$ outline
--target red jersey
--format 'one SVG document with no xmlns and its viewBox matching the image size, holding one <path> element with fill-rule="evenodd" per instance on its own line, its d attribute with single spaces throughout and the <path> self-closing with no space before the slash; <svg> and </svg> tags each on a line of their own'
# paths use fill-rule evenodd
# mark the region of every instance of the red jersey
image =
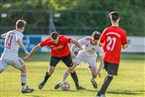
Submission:
<svg viewBox="0 0 145 97">
<path fill-rule="evenodd" d="M 70 43 L 71 38 L 63 36 L 58 36 L 59 38 L 59 40 L 57 44 L 55 44 L 51 41 L 50 37 L 40 43 L 41 47 L 48 46 L 50 47 L 51 51 L 50 52 L 51 56 L 56 57 L 63 57 L 69 55 L 70 51 L 68 45 L 68 43 Z"/>
<path fill-rule="evenodd" d="M 100 42 L 104 43 L 103 44 L 103 48 L 104 52 L 103 59 L 108 62 L 110 63 L 119 64 L 120 60 L 121 51 L 122 47 L 122 45 L 127 44 L 127 42 L 126 31 L 119 27 L 115 26 L 111 26 L 107 28 L 103 31 L 103 32 L 100 38 Z"/>
</svg>

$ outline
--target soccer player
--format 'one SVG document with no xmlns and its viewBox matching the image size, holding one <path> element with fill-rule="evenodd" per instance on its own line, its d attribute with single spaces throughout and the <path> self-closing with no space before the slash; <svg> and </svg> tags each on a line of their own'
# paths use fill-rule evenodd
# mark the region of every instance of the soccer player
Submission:
<svg viewBox="0 0 145 97">
<path fill-rule="evenodd" d="M 104 51 L 103 59 L 104 61 L 104 67 L 107 72 L 107 75 L 101 88 L 98 92 L 96 96 L 94 97 L 106 97 L 105 94 L 106 91 L 114 76 L 117 75 L 120 59 L 121 52 L 121 48 L 125 49 L 126 48 L 128 47 L 127 42 L 127 40 L 126 31 L 119 27 L 119 23 L 120 19 L 119 14 L 116 12 L 114 11 L 109 13 L 110 20 L 112 24 L 112 26 L 106 28 L 103 32 L 100 38 L 98 44 L 99 42 L 99 46 L 102 46 Z"/>
<path fill-rule="evenodd" d="M 72 45 L 71 47 L 72 57 L 74 58 L 73 61 L 73 66 L 72 66 L 66 70 L 66 72 L 64 76 L 62 81 L 60 83 L 56 84 L 54 88 L 57 89 L 59 88 L 61 83 L 63 83 L 66 79 L 69 73 L 73 72 L 75 68 L 76 67 L 83 62 L 87 62 L 91 73 L 91 77 L 90 80 L 92 84 L 95 89 L 97 88 L 97 84 L 95 80 L 95 79 L 97 76 L 98 74 L 101 78 L 100 72 L 103 66 L 103 59 L 102 61 L 103 52 L 102 48 L 98 46 L 98 41 L 101 34 L 97 31 L 94 31 L 92 34 L 92 36 L 89 36 L 79 39 L 78 42 L 81 46 L 83 49 L 78 52 L 77 56 L 75 55 L 75 51 L 76 45 Z M 99 55 L 101 60 L 99 68 L 97 72 L 96 71 L 96 64 L 97 54 Z"/>
<path fill-rule="evenodd" d="M 34 91 L 34 89 L 27 88 L 29 87 L 27 86 L 26 85 L 26 69 L 24 61 L 19 57 L 18 56 L 18 51 L 20 47 L 23 49 L 26 55 L 29 55 L 29 53 L 26 49 L 22 41 L 23 41 L 23 34 L 25 27 L 26 22 L 23 20 L 17 20 L 16 25 L 16 29 L 9 31 L 8 32 L 1 35 L 2 38 L 5 38 L 4 49 L 4 50 L 1 56 L 0 61 L 0 73 L 1 73 L 10 65 L 17 69 L 19 69 L 21 72 L 21 76 L 20 74 L 22 89 L 22 93 L 30 93 Z"/>
<path fill-rule="evenodd" d="M 44 85 L 45 85 L 47 81 L 54 72 L 55 70 L 55 68 L 60 60 L 62 60 L 68 68 L 71 67 L 72 63 L 72 60 L 70 52 L 68 45 L 68 43 L 75 43 L 73 44 L 77 45 L 77 47 L 81 49 L 81 48 L 78 42 L 68 37 L 61 35 L 60 36 L 57 32 L 53 32 L 49 35 L 51 36 L 49 37 L 45 40 L 36 45 L 32 50 L 31 49 L 30 55 L 27 56 L 23 59 L 26 60 L 24 59 L 29 59 L 32 55 L 33 53 L 37 51 L 38 48 L 41 48 L 45 46 L 49 46 L 51 50 L 50 53 L 51 57 L 50 62 L 50 67 L 49 67 L 47 72 L 46 73 L 43 81 L 39 84 L 38 88 L 41 89 L 42 89 Z M 79 87 L 78 78 L 76 73 L 75 71 L 71 73 L 71 75 L 75 83 L 77 91 L 78 90 L 83 90 L 86 88 L 84 88 L 80 86 Z"/>
</svg>

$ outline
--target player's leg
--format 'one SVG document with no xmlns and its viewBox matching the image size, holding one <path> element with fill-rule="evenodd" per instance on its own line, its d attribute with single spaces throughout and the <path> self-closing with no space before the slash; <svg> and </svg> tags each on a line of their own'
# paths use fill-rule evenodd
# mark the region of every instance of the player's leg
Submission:
<svg viewBox="0 0 145 97">
<path fill-rule="evenodd" d="M 97 87 L 97 84 L 95 80 L 97 76 L 96 69 L 96 58 L 92 56 L 93 57 L 89 56 L 90 57 L 86 56 L 85 58 L 89 66 L 89 67 L 91 74 L 90 80 L 94 88 L 97 89 L 98 85 Z"/>
<path fill-rule="evenodd" d="M 8 66 L 8 65 L 5 61 L 4 63 L 4 59 L 3 61 L 1 57 L 0 60 L 0 75 Z"/>
<path fill-rule="evenodd" d="M 67 69 L 66 70 L 61 81 L 54 86 L 54 89 L 58 89 L 60 87 L 61 83 L 62 83 L 66 80 L 70 73 L 69 73 Z M 70 56 L 70 54 L 67 56 L 62 58 L 62 62 L 63 61 L 67 67 L 68 67 L 66 64 L 73 64 L 71 63 L 72 61 L 72 60 Z"/>
<path fill-rule="evenodd" d="M 78 90 L 82 90 L 86 89 L 79 85 L 79 83 L 78 78 L 76 73 L 74 69 L 75 69 L 76 66 L 79 66 L 77 65 L 83 61 L 78 59 L 80 58 L 78 58 L 79 56 L 78 54 L 74 60 L 73 61 L 73 65 L 72 63 L 72 59 L 70 54 L 66 57 L 62 59 L 64 60 L 62 60 L 68 68 L 68 72 L 71 73 L 71 76 L 75 83 L 76 89 Z M 75 62 L 75 60 L 79 60 L 79 62 Z"/>
<path fill-rule="evenodd" d="M 54 86 L 54 89 L 58 89 L 60 87 L 61 83 L 65 82 L 65 81 L 71 72 L 72 71 L 73 73 L 74 71 L 73 75 L 74 74 L 73 76 L 75 76 L 74 79 L 76 77 L 74 69 L 72 68 L 75 68 L 77 65 L 74 67 L 74 64 L 72 67 L 68 67 L 65 72 L 61 81 Z M 71 71 L 69 70 L 67 69 L 71 68 Z M 71 75 L 72 75 L 72 74 L 71 73 Z"/>
<path fill-rule="evenodd" d="M 26 85 L 26 81 L 27 77 L 26 68 L 24 62 L 21 58 L 17 58 L 17 59 L 11 62 L 12 63 L 14 63 L 10 65 L 13 66 L 15 68 L 20 70 L 21 72 L 20 76 L 22 88 L 22 93 L 30 93 L 34 91 L 34 89 L 27 88 L 29 87 Z"/>
<path fill-rule="evenodd" d="M 50 64 L 50 68 L 49 66 L 48 70 L 45 75 L 43 81 L 39 84 L 38 88 L 40 89 L 44 88 L 43 87 L 46 83 L 50 76 L 54 73 L 55 69 L 55 67 L 58 63 L 60 59 L 61 58 L 52 57 L 51 55 Z"/>
<path fill-rule="evenodd" d="M 97 89 L 98 86 L 95 80 L 97 76 L 96 69 L 95 67 L 89 67 L 89 68 L 91 72 L 91 76 L 90 80 L 94 88 Z"/>
<path fill-rule="evenodd" d="M 0 68 L 0 74 L 5 70 Z"/>
<path fill-rule="evenodd" d="M 54 89 L 58 89 L 60 87 L 61 83 L 65 82 L 65 81 L 69 75 L 69 72 L 67 70 L 66 68 L 66 70 L 61 81 L 54 86 Z"/>
<path fill-rule="evenodd" d="M 97 94 L 98 96 L 103 95 L 105 95 L 105 93 L 113 78 L 113 76 L 117 75 L 118 69 L 119 64 L 118 66 L 118 64 L 114 64 L 106 62 L 104 62 L 105 68 L 108 74 L 107 75 L 102 86 L 100 90 Z"/>
</svg>

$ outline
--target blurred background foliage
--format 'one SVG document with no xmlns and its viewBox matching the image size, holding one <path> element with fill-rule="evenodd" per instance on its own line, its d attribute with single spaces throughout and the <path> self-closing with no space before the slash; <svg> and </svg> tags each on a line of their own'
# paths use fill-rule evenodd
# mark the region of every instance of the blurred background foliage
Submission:
<svg viewBox="0 0 145 97">
<path fill-rule="evenodd" d="M 110 22 L 108 17 L 108 13 L 111 11 L 118 11 L 120 14 L 121 19 L 120 24 L 121 27 L 127 31 L 127 35 L 132 36 L 145 36 L 145 0 L 0 0 L 0 34 L 1 34 L 11 29 L 15 29 L 15 23 L 17 19 L 23 19 L 27 21 L 27 24 L 25 32 L 27 34 L 48 34 L 52 32 L 51 28 L 54 28 L 59 34 L 68 35 L 91 35 L 92 31 L 96 30 L 100 32 L 102 32 L 104 28 L 110 25 Z"/>
</svg>

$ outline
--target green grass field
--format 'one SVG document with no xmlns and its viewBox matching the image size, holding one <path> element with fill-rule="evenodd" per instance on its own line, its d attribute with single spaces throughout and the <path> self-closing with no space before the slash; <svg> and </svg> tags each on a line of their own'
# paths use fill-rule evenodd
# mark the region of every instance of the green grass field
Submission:
<svg viewBox="0 0 145 97">
<path fill-rule="evenodd" d="M 103 82 L 105 75 L 106 75 L 105 70 L 102 70 L 102 78 L 97 78 L 96 80 L 98 83 L 98 89 L 94 89 L 91 84 L 90 79 L 90 72 L 89 72 L 87 64 L 85 63 L 81 66 L 75 69 L 78 75 L 79 79 L 80 86 L 81 85 L 87 89 L 88 90 L 76 90 L 74 84 L 74 83 L 70 76 L 68 77 L 67 81 L 71 83 L 71 87 L 69 91 L 65 91 L 59 90 L 61 89 L 56 90 L 53 88 L 55 84 L 59 82 L 61 80 L 66 67 L 65 66 L 61 61 L 58 65 L 57 65 L 55 73 L 52 75 L 42 90 L 39 90 L 37 87 L 44 77 L 44 76 L 49 64 L 49 55 L 45 53 L 41 54 L 38 53 L 33 56 L 32 55 L 32 59 L 25 62 L 26 63 L 27 71 L 27 86 L 32 87 L 36 90 L 32 93 L 28 94 L 23 94 L 21 93 L 21 89 L 20 76 L 19 78 L 20 72 L 10 66 L 9 67 L 9 68 L 4 71 L 0 76 L 0 97 L 94 97 L 101 86 Z M 122 56 L 118 74 L 118 76 L 114 78 L 107 91 L 106 96 L 109 97 L 145 97 L 145 55 L 143 54 L 123 54 Z M 23 54 L 19 55 L 23 57 Z M 99 62 L 96 64 L 99 65 Z"/>
</svg>

